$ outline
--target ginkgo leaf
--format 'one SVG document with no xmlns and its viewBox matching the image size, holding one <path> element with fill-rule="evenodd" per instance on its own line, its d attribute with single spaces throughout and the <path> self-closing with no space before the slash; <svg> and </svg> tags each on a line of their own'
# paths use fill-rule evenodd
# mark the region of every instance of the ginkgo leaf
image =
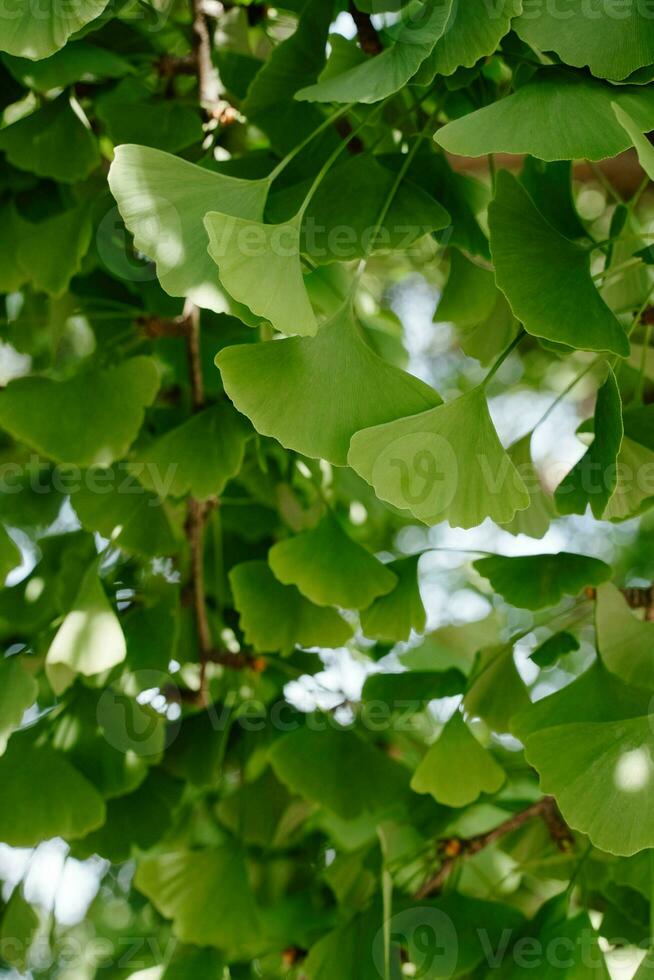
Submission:
<svg viewBox="0 0 654 980">
<path fill-rule="evenodd" d="M 120 623 L 107 597 L 98 574 L 97 566 L 94 562 L 84 576 L 73 606 L 66 616 L 51 644 L 46 657 L 46 674 L 55 694 L 60 695 L 71 685 L 78 674 L 90 677 L 109 670 L 124 660 L 126 653 L 126 642 Z"/>
<path fill-rule="evenodd" d="M 3 951 L 3 959 L 21 973 L 26 973 L 29 968 L 29 952 L 40 920 L 32 905 L 24 898 L 22 886 L 18 883 L 12 892 L 3 914 L 0 927 L 0 946 Z"/>
<path fill-rule="evenodd" d="M 40 7 L 37 17 L 28 0 L 20 0 L 0 13 L 0 50 L 6 51 L 10 54 L 36 60 L 45 58 L 64 46 L 70 36 L 78 31 L 101 14 L 107 5 L 108 0 L 89 0 L 82 5 L 62 6 L 53 0 Z"/>
<path fill-rule="evenodd" d="M 361 609 L 369 605 L 378 596 L 388 594 L 398 582 L 397 576 L 364 548 L 353 541 L 343 530 L 337 519 L 329 511 L 316 527 L 274 545 L 268 555 L 268 562 L 277 579 L 284 584 L 296 586 L 302 594 L 319 606 L 338 606 L 351 609 Z"/>
<path fill-rule="evenodd" d="M 85 41 L 71 41 L 61 50 L 45 58 L 35 61 L 28 57 L 14 57 L 7 54 L 2 61 L 14 77 L 25 85 L 42 92 L 46 92 L 55 88 L 63 88 L 77 81 L 93 78 L 119 78 L 132 73 L 134 69 L 128 60 L 114 52 Z"/>
<path fill-rule="evenodd" d="M 19 168 L 66 183 L 73 183 L 87 177 L 101 161 L 96 140 L 82 111 L 65 93 L 56 99 L 10 125 L 0 131 L 0 148 L 12 164 Z"/>
<path fill-rule="evenodd" d="M 399 673 L 374 673 L 367 678 L 363 688 L 361 697 L 364 704 L 379 702 L 386 704 L 393 710 L 404 712 L 421 710 L 429 701 L 461 694 L 465 688 L 466 679 L 463 673 L 454 667 L 446 670 L 410 670 Z"/>
<path fill-rule="evenodd" d="M 92 223 L 89 208 L 83 205 L 35 224 L 24 222 L 18 242 L 17 257 L 20 264 L 27 270 L 35 287 L 57 297 L 65 293 L 73 276 L 79 271 L 83 258 L 88 251 L 92 235 Z"/>
<path fill-rule="evenodd" d="M 588 450 L 558 486 L 554 495 L 557 508 L 560 514 L 583 514 L 589 504 L 595 517 L 601 519 L 606 507 L 616 488 L 618 479 L 617 461 L 623 437 L 622 404 L 618 384 L 610 367 L 607 379 L 598 392 L 594 418 L 594 438 Z"/>
<path fill-rule="evenodd" d="M 180 498 L 189 493 L 201 501 L 221 494 L 229 480 L 239 472 L 242 466 L 246 443 L 251 436 L 251 430 L 243 417 L 233 410 L 231 405 L 219 404 L 194 415 L 181 425 L 160 436 L 154 443 L 138 452 L 132 471 L 143 485 L 154 491 L 159 491 L 162 474 L 171 473 L 172 479 L 166 482 L 166 493 Z"/>
<path fill-rule="evenodd" d="M 4 583 L 9 573 L 16 567 L 21 564 L 21 553 L 19 549 L 7 532 L 5 528 L 0 524 L 0 586 Z"/>
<path fill-rule="evenodd" d="M 71 502 L 83 527 L 91 531 L 97 531 L 127 552 L 134 552 L 152 557 L 172 554 L 177 550 L 178 545 L 167 502 L 144 488 L 135 477 L 115 469 L 95 469 L 85 471 L 83 481 L 71 495 Z M 174 476 L 174 470 L 168 469 L 161 471 L 152 468 L 147 471 L 152 484 L 165 494 Z"/>
<path fill-rule="evenodd" d="M 623 412 L 624 435 L 617 461 L 617 484 L 614 492 L 607 505 L 602 518 L 614 521 L 623 521 L 646 511 L 654 504 L 654 481 L 651 476 L 654 471 L 654 405 L 625 408 Z"/>
<path fill-rule="evenodd" d="M 438 394 L 425 383 L 387 363 L 369 348 L 349 309 L 342 309 L 327 323 L 323 325 L 315 338 L 292 338 L 269 343 L 243 345 L 225 348 L 216 358 L 226 392 L 238 410 L 249 418 L 257 431 L 277 439 L 282 445 L 312 457 L 325 459 L 337 465 L 345 466 L 351 438 L 360 429 L 396 418 L 421 412 L 440 403 Z M 339 397 L 334 399 L 334 383 L 338 379 Z"/>
<path fill-rule="evenodd" d="M 409 17 L 394 27 L 394 43 L 380 54 L 340 74 L 334 74 L 328 62 L 325 71 L 316 84 L 304 88 L 296 93 L 295 99 L 318 102 L 350 103 L 354 102 L 373 103 L 384 99 L 405 86 L 430 54 L 446 28 L 453 0 L 428 0 L 419 12 L 412 8 Z"/>
<path fill-rule="evenodd" d="M 249 880 L 244 854 L 234 841 L 221 847 L 191 851 L 171 851 L 142 858 L 136 872 L 135 885 L 163 915 L 172 920 L 174 933 L 182 942 L 206 946 L 214 946 L 227 952 L 247 943 L 259 928 L 258 915 Z"/>
<path fill-rule="evenodd" d="M 33 847 L 52 837 L 62 837 L 69 840 L 81 837 L 105 823 L 105 803 L 95 788 L 58 752 L 47 746 L 36 746 L 22 734 L 12 737 L 5 753 L 0 759 L 0 778 L 3 789 L 3 805 L 0 809 L 0 838 L 4 843 L 18 847 Z M 38 787 L 40 806 L 34 806 L 34 787 Z"/>
<path fill-rule="evenodd" d="M 498 175 L 495 198 L 489 207 L 489 225 L 491 236 L 491 250 L 498 285 L 506 296 L 515 314 L 528 332 L 538 337 L 582 349 L 613 352 L 621 356 L 629 356 L 629 343 L 623 327 L 601 297 L 591 278 L 590 269 L 591 255 L 589 249 L 573 242 L 561 235 L 543 218 L 518 180 L 505 170 Z"/>
<path fill-rule="evenodd" d="M 423 632 L 426 624 L 426 613 L 420 593 L 418 578 L 418 556 L 395 560 L 386 567 L 397 576 L 397 583 L 390 592 L 375 599 L 371 605 L 361 611 L 360 617 L 362 630 L 367 637 L 388 642 L 408 641 L 412 631 Z"/>
<path fill-rule="evenodd" d="M 515 666 L 512 644 L 502 646 L 486 647 L 478 652 L 469 680 L 463 704 L 468 715 L 481 718 L 496 732 L 507 732 L 512 717 L 530 703 L 527 690 Z"/>
<path fill-rule="evenodd" d="M 434 315 L 435 322 L 451 322 L 460 327 L 470 327 L 488 318 L 491 314 L 497 301 L 498 291 L 492 271 L 473 262 L 457 249 L 451 249 L 450 254 L 450 266 L 449 275 Z"/>
<path fill-rule="evenodd" d="M 488 556 L 474 562 L 475 569 L 512 605 L 533 610 L 556 605 L 564 595 L 576 596 L 584 586 L 600 584 L 610 578 L 612 571 L 610 566 L 598 559 L 566 552 L 554 554 L 531 555 L 522 557 Z"/>
<path fill-rule="evenodd" d="M 616 87 L 580 74 L 558 68 L 540 70 L 533 79 L 510 95 L 449 123 L 436 133 L 435 140 L 450 153 L 473 156 L 499 152 L 524 153 L 549 161 L 583 158 L 597 160 L 617 155 L 630 146 L 630 138 L 615 117 L 611 103 L 615 102 L 632 116 L 641 132 L 648 132 L 654 124 L 654 94 L 651 89 L 630 86 Z"/>
<path fill-rule="evenodd" d="M 502 525 L 503 529 L 514 535 L 524 534 L 535 539 L 543 538 L 547 532 L 551 522 L 556 515 L 552 496 L 546 492 L 532 459 L 531 446 L 533 433 L 530 432 L 509 447 L 507 452 L 526 486 L 530 497 L 530 502 L 527 508 L 517 512 L 512 521 Z"/>
<path fill-rule="evenodd" d="M 543 950 L 565 949 L 565 955 L 547 954 L 537 957 L 507 956 L 507 969 L 502 971 L 507 980 L 527 980 L 537 964 L 539 979 L 548 980 L 610 980 L 610 976 L 597 933 L 586 910 L 568 917 L 567 905 L 558 895 L 541 907 L 534 921 L 524 926 L 514 948 L 518 949 L 523 942 L 524 949 Z"/>
<path fill-rule="evenodd" d="M 529 497 L 523 483 L 501 444 L 490 417 L 483 389 L 477 388 L 453 401 L 417 415 L 365 429 L 354 435 L 348 456 L 349 463 L 374 489 L 379 498 L 410 512 L 426 524 L 435 524 L 445 519 L 453 526 L 466 528 L 478 526 L 487 516 L 499 523 L 512 519 L 516 511 L 529 505 Z"/>
<path fill-rule="evenodd" d="M 654 180 L 654 148 L 647 137 L 643 133 L 637 122 L 618 103 L 613 102 L 612 107 L 618 121 L 628 135 L 636 150 L 640 164 L 650 180 Z M 652 34 L 652 43 L 654 48 L 654 28 Z"/>
<path fill-rule="evenodd" d="M 29 271 L 18 260 L 16 244 L 24 232 L 24 228 L 27 223 L 20 215 L 11 201 L 0 206 L 0 223 L 4 231 L 0 241 L 0 290 L 4 293 L 14 292 L 29 280 Z"/>
<path fill-rule="evenodd" d="M 560 631 L 550 637 L 542 643 L 530 654 L 530 658 L 538 667 L 543 668 L 552 667 L 563 656 L 579 649 L 580 643 L 574 635 L 566 631 Z"/>
<path fill-rule="evenodd" d="M 334 609 L 317 606 L 304 597 L 295 587 L 281 584 L 275 577 L 267 563 L 262 561 L 250 561 L 238 565 L 230 571 L 229 578 L 234 594 L 235 605 L 240 615 L 240 624 L 247 642 L 260 652 L 290 652 L 296 645 L 305 646 L 339 647 L 352 636 L 352 629 Z"/>
<path fill-rule="evenodd" d="M 218 267 L 220 278 L 231 295 L 282 333 L 313 337 L 317 331 L 317 323 L 303 278 L 300 253 L 301 213 L 289 221 L 272 225 L 213 211 L 205 214 L 204 223 L 209 239 L 209 254 Z"/>
<path fill-rule="evenodd" d="M 610 583 L 606 583 L 597 588 L 596 601 L 596 633 L 597 645 L 602 661 L 611 672 L 629 684 L 654 690 L 654 624 L 640 620 L 631 611 L 625 599 L 617 588 Z"/>
<path fill-rule="evenodd" d="M 566 64 L 581 68 L 588 66 L 593 75 L 614 80 L 622 80 L 641 67 L 654 63 L 654 28 L 649 7 L 636 3 L 625 5 L 615 17 L 614 8 L 600 4 L 588 9 L 582 0 L 573 0 L 565 6 L 564 21 L 559 17 L 560 12 L 542 0 L 535 0 L 514 23 L 514 28 L 520 37 L 530 45 L 543 52 L 555 52 Z"/>
<path fill-rule="evenodd" d="M 215 264 L 207 252 L 209 241 L 203 222 L 204 216 L 214 210 L 256 221 L 261 220 L 269 187 L 269 180 L 245 180 L 213 172 L 156 149 L 129 144 L 116 147 L 108 178 L 110 187 L 126 226 L 133 234 L 136 248 L 154 260 L 162 287 L 172 296 L 187 296 L 198 305 L 219 312 L 230 311 L 230 301 L 220 284 Z"/>
<path fill-rule="evenodd" d="M 24 667 L 20 656 L 14 656 L 7 659 L 0 660 L 0 756 L 4 753 L 11 733 L 19 726 L 26 710 L 33 705 L 37 697 L 38 691 L 37 683 Z"/>
<path fill-rule="evenodd" d="M 418 766 L 411 781 L 411 788 L 419 794 L 431 794 L 437 802 L 454 807 L 464 807 L 477 800 L 482 793 L 496 793 L 506 780 L 506 774 L 502 768 L 474 736 L 458 710 L 445 726 L 437 741 L 430 747 Z"/>
<path fill-rule="evenodd" d="M 597 848 L 618 855 L 629 855 L 654 846 L 654 812 L 649 804 L 654 778 L 654 735 L 651 724 L 651 692 L 628 686 L 597 664 L 563 690 L 541 700 L 516 716 L 512 725 L 513 732 L 524 745 L 527 760 L 540 774 L 542 792 L 553 794 L 568 826 L 587 835 Z"/>
<path fill-rule="evenodd" d="M 152 403 L 159 386 L 159 374 L 152 358 L 138 356 L 130 359 L 111 369 L 81 371 L 69 380 L 59 382 L 36 376 L 14 380 L 0 394 L 0 427 L 50 458 L 62 463 L 105 466 L 124 456 L 140 429 L 146 407 Z"/>
<path fill-rule="evenodd" d="M 454 3 L 444 32 L 431 54 L 420 68 L 419 82 L 426 85 L 436 75 L 450 76 L 460 67 L 472 67 L 482 58 L 494 53 L 500 41 L 510 31 L 511 21 L 522 11 L 522 0 L 502 0 L 491 7 L 483 0 L 469 0 L 465 3 Z"/>
<path fill-rule="evenodd" d="M 354 732 L 335 728 L 329 721 L 324 729 L 314 730 L 312 726 L 300 728 L 276 741 L 270 751 L 270 759 L 278 778 L 294 792 L 332 810 L 344 819 L 352 819 L 364 813 L 374 813 L 392 806 L 397 796 L 404 794 L 408 787 L 408 774 L 404 767 L 391 759 Z"/>
<path fill-rule="evenodd" d="M 161 976 L 160 980 L 193 980 L 200 976 L 205 980 L 222 980 L 226 966 L 226 961 L 223 953 L 217 949 L 206 947 L 177 945 Z"/>
</svg>

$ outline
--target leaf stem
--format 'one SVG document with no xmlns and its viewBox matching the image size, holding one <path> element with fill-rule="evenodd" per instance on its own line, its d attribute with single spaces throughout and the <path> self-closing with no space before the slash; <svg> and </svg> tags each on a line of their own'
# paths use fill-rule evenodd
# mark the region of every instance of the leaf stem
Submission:
<svg viewBox="0 0 654 980">
<path fill-rule="evenodd" d="M 523 327 L 502 354 L 498 358 L 484 379 L 481 383 L 480 388 L 485 389 L 505 361 L 521 342 L 527 334 Z"/>
</svg>

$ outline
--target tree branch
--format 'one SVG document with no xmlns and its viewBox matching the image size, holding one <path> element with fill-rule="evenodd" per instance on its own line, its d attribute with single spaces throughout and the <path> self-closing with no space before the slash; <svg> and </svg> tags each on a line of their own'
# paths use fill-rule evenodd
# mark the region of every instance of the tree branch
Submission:
<svg viewBox="0 0 654 980">
<path fill-rule="evenodd" d="M 559 849 L 565 852 L 569 851 L 573 844 L 572 835 L 560 815 L 554 798 L 547 796 L 520 812 L 515 814 L 489 832 L 467 839 L 452 838 L 439 842 L 439 849 L 445 858 L 436 874 L 427 880 L 416 893 L 415 898 L 421 900 L 440 892 L 459 861 L 474 856 L 498 840 L 520 828 L 525 824 L 535 818 L 540 817 L 544 820 L 553 839 Z"/>
<path fill-rule="evenodd" d="M 218 77 L 213 64 L 211 38 L 202 0 L 191 0 L 191 9 L 193 18 L 192 27 L 194 48 L 198 81 L 199 102 L 209 113 L 213 114 L 219 102 L 219 86 Z"/>
<path fill-rule="evenodd" d="M 349 11 L 356 25 L 359 42 L 361 49 L 366 53 L 374 56 L 380 54 L 383 50 L 383 46 L 369 15 L 359 10 L 356 6 L 353 0 L 349 1 Z"/>
</svg>

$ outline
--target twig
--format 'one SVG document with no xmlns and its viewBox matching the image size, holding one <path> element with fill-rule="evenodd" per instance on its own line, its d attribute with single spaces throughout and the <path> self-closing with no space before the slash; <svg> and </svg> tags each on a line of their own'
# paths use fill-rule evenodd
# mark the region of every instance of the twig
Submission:
<svg viewBox="0 0 654 980">
<path fill-rule="evenodd" d="M 374 56 L 380 54 L 383 50 L 383 46 L 378 34 L 371 20 L 370 15 L 359 10 L 353 1 L 354 0 L 350 0 L 349 7 L 349 11 L 356 25 L 359 42 L 361 49 L 366 53 Z"/>
<path fill-rule="evenodd" d="M 654 618 L 654 585 L 642 587 L 626 587 L 619 589 L 631 609 L 644 609 L 645 613 L 646 619 L 650 621 Z M 594 587 L 588 587 L 585 591 L 588 598 L 595 600 L 598 592 Z"/>
<path fill-rule="evenodd" d="M 536 803 L 510 817 L 491 831 L 465 840 L 453 838 L 439 842 L 439 849 L 445 858 L 437 872 L 421 886 L 415 896 L 417 900 L 422 900 L 433 894 L 440 892 L 459 861 L 474 856 L 495 842 L 518 829 L 531 820 L 538 817 L 543 818 L 554 841 L 559 849 L 566 852 L 572 848 L 573 840 L 570 832 L 560 815 L 554 798 L 549 796 L 543 798 Z"/>
<path fill-rule="evenodd" d="M 192 27 L 194 48 L 198 80 L 199 103 L 212 115 L 219 103 L 219 86 L 218 77 L 213 64 L 211 38 L 202 0 L 191 0 L 191 9 L 193 18 Z"/>
</svg>

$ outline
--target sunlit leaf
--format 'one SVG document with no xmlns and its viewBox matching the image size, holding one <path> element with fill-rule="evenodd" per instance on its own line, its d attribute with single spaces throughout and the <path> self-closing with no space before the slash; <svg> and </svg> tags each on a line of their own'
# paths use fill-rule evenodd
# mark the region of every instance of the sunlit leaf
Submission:
<svg viewBox="0 0 654 980">
<path fill-rule="evenodd" d="M 524 534 L 535 539 L 543 538 L 547 532 L 551 522 L 556 515 L 552 497 L 545 489 L 532 459 L 531 446 L 533 433 L 529 432 L 506 450 L 526 486 L 530 497 L 530 503 L 526 509 L 518 511 L 512 521 L 502 525 L 503 529 L 514 535 Z"/>
<path fill-rule="evenodd" d="M 77 103 L 73 104 L 67 95 L 62 95 L 0 131 L 0 149 L 4 151 L 9 161 L 17 167 L 37 174 L 42 177 L 50 177 L 65 183 L 71 183 L 86 178 L 99 163 L 100 158 L 96 140 L 87 121 Z"/>
<path fill-rule="evenodd" d="M 602 661 L 609 670 L 627 683 L 654 690 L 654 625 L 639 619 L 630 611 L 626 601 L 617 588 L 609 582 L 597 588 L 596 607 L 596 623 L 597 645 Z"/>
<path fill-rule="evenodd" d="M 34 704 L 38 693 L 38 686 L 35 680 L 24 668 L 23 660 L 19 655 L 10 658 L 0 660 L 0 755 L 5 751 L 10 735 L 20 724 L 26 710 Z"/>
<path fill-rule="evenodd" d="M 389 642 L 408 640 L 412 630 L 423 632 L 426 624 L 426 613 L 420 593 L 418 578 L 418 557 L 408 557 L 391 562 L 387 567 L 398 579 L 397 583 L 390 592 L 375 599 L 371 605 L 361 611 L 361 626 L 364 633 L 368 637 Z"/>
<path fill-rule="evenodd" d="M 28 0 L 21 0 L 0 14 L 0 49 L 14 55 L 36 60 L 47 57 L 65 45 L 69 37 L 95 18 L 99 16 L 107 5 L 107 0 L 90 0 L 83 5 L 62 6 L 52 0 L 40 7 L 38 16 L 34 16 L 34 11 Z"/>
</svg>

